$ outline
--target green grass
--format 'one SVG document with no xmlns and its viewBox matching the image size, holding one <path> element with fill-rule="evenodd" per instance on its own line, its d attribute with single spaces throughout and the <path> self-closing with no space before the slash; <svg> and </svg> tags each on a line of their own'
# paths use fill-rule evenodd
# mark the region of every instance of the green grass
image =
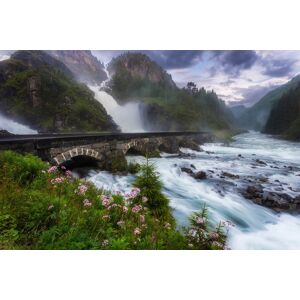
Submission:
<svg viewBox="0 0 300 300">
<path fill-rule="evenodd" d="M 213 229 L 206 227 L 204 229 L 196 224 L 191 223 L 191 227 L 185 230 L 178 229 L 167 198 L 162 192 L 162 184 L 153 166 L 148 164 L 141 166 L 135 182 L 131 192 L 127 194 L 115 193 L 98 189 L 91 183 L 72 177 L 68 172 L 64 172 L 48 165 L 35 156 L 29 155 L 23 155 L 10 151 L 0 152 L 0 249 L 224 249 L 226 241 L 226 235 L 220 235 L 222 228 Z M 191 237 L 190 230 L 205 232 L 206 240 L 198 240 L 196 236 Z M 218 232 L 219 237 L 209 237 L 211 231 Z"/>
</svg>

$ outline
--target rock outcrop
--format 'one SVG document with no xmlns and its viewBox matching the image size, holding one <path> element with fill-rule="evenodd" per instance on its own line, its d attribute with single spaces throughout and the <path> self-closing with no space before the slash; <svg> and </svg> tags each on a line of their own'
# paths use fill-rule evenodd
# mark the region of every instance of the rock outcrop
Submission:
<svg viewBox="0 0 300 300">
<path fill-rule="evenodd" d="M 107 79 L 107 75 L 104 69 L 104 65 L 94 56 L 91 51 L 85 50 L 59 50 L 55 51 L 48 51 L 49 54 L 66 65 L 71 71 L 77 80 L 88 84 L 95 85 L 100 85 L 103 81 Z"/>
</svg>

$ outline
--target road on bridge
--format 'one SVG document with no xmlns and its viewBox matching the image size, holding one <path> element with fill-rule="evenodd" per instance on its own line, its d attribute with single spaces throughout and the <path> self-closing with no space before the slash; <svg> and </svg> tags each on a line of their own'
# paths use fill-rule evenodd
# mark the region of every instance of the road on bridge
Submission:
<svg viewBox="0 0 300 300">
<path fill-rule="evenodd" d="M 15 143 L 17 144 L 21 143 L 40 142 L 38 141 L 44 142 L 51 141 L 76 140 L 84 139 L 92 140 L 97 139 L 98 141 L 105 140 L 120 140 L 138 138 L 159 137 L 178 136 L 199 135 L 208 134 L 208 132 L 197 132 L 193 131 L 177 132 L 167 132 L 152 132 L 130 133 L 81 133 L 59 134 L 46 134 L 24 135 L 18 135 L 0 136 L 0 145 Z"/>
</svg>

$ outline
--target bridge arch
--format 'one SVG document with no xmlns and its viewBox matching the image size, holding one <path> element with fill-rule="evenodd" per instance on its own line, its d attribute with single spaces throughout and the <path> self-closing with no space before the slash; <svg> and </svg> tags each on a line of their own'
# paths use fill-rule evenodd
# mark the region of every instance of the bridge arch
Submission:
<svg viewBox="0 0 300 300">
<path fill-rule="evenodd" d="M 72 160 L 73 158 L 80 157 L 86 157 L 96 160 L 100 159 L 101 156 L 99 152 L 95 150 L 90 148 L 77 147 L 72 149 L 64 151 L 57 155 L 52 158 L 53 162 L 57 165 L 60 165 Z"/>
</svg>

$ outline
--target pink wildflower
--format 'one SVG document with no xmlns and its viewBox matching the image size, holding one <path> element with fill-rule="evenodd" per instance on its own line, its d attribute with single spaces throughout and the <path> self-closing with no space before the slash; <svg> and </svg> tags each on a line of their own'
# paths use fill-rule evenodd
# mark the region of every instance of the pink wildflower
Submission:
<svg viewBox="0 0 300 300">
<path fill-rule="evenodd" d="M 121 226 L 126 223 L 122 220 L 118 221 L 117 224 L 119 226 Z"/>
<path fill-rule="evenodd" d="M 101 196 L 102 204 L 103 206 L 108 207 L 111 201 L 111 200 L 107 195 L 103 195 Z"/>
<path fill-rule="evenodd" d="M 88 207 L 92 206 L 92 204 L 88 199 L 84 199 L 83 202 L 84 207 Z"/>
<path fill-rule="evenodd" d="M 53 173 L 57 172 L 57 167 L 55 166 L 53 166 L 48 169 L 48 173 Z"/>
<path fill-rule="evenodd" d="M 108 246 L 109 242 L 107 239 L 105 240 L 103 240 L 101 244 L 104 248 L 105 247 Z"/>
<path fill-rule="evenodd" d="M 144 215 L 140 215 L 140 222 L 144 223 L 145 221 L 145 216 Z"/>
<path fill-rule="evenodd" d="M 215 240 L 219 238 L 219 234 L 216 232 L 210 232 L 208 235 L 210 239 L 211 239 Z"/>
<path fill-rule="evenodd" d="M 142 198 L 142 202 L 145 203 L 148 201 L 148 198 L 144 196 Z"/>
<path fill-rule="evenodd" d="M 125 198 L 130 199 L 134 199 L 132 198 L 138 197 L 136 196 L 140 193 L 140 189 L 138 188 L 133 188 L 130 193 L 126 193 L 125 196 Z"/>
<path fill-rule="evenodd" d="M 200 217 L 196 217 L 195 221 L 196 221 L 197 224 L 201 225 L 205 223 L 205 218 Z"/>
<path fill-rule="evenodd" d="M 123 212 L 126 213 L 128 212 L 128 207 L 124 206 L 123 207 Z"/>
<path fill-rule="evenodd" d="M 69 170 L 68 170 L 65 172 L 66 176 L 71 177 L 72 177 L 72 172 Z"/>
<path fill-rule="evenodd" d="M 134 213 L 138 213 L 141 209 L 142 211 L 142 206 L 140 205 L 136 205 L 132 208 L 132 212 Z"/>
<path fill-rule="evenodd" d="M 82 184 L 78 186 L 77 191 L 78 194 L 85 194 L 86 190 L 87 192 L 88 187 L 85 185 Z"/>
<path fill-rule="evenodd" d="M 137 227 L 137 228 L 134 229 L 134 235 L 140 235 L 141 233 L 141 229 Z"/>
</svg>

